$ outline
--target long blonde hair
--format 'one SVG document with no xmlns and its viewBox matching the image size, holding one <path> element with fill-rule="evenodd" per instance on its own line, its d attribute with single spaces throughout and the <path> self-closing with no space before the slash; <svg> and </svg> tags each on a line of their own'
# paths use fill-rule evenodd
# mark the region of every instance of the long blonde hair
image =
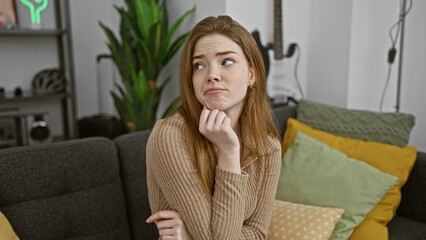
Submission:
<svg viewBox="0 0 426 240">
<path fill-rule="evenodd" d="M 199 120 L 202 109 L 202 105 L 198 101 L 195 94 L 192 81 L 193 66 L 192 59 L 195 46 L 198 40 L 207 35 L 215 33 L 228 37 L 240 46 L 244 54 L 249 66 L 255 70 L 256 81 L 252 87 L 248 89 L 240 119 L 240 124 L 248 124 L 250 139 L 257 147 L 253 149 L 258 156 L 266 155 L 268 161 L 268 151 L 266 145 L 267 135 L 280 139 L 279 134 L 275 126 L 269 101 L 266 95 L 266 75 L 264 65 L 260 51 L 255 41 L 247 30 L 229 16 L 220 16 L 218 17 L 208 17 L 199 22 L 193 29 L 189 35 L 182 52 L 180 63 L 180 95 L 182 100 L 182 104 L 178 110 L 185 120 L 187 142 L 191 159 L 199 171 L 200 176 L 204 189 L 211 195 L 214 182 L 214 172 L 218 157 L 213 144 L 199 132 Z"/>
</svg>

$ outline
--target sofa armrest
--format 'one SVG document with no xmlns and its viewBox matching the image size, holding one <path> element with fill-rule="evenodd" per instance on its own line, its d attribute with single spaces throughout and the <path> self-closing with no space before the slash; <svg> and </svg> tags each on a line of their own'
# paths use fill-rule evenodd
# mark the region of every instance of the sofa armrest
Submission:
<svg viewBox="0 0 426 240">
<path fill-rule="evenodd" d="M 426 223 L 426 158 L 426 153 L 422 152 L 418 152 L 416 161 L 414 166 L 411 172 L 407 182 L 402 189 L 402 198 L 401 203 L 397 211 L 398 215 L 425 223 Z"/>
</svg>

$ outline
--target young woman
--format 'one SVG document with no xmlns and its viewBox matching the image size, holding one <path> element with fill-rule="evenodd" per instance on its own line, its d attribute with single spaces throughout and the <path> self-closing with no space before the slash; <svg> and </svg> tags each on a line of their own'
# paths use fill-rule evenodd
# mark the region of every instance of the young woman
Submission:
<svg viewBox="0 0 426 240">
<path fill-rule="evenodd" d="M 280 139 L 272 118 L 270 105 L 266 96 L 266 78 L 262 57 L 254 40 L 248 31 L 228 16 L 207 17 L 197 24 L 191 32 L 182 52 L 180 68 L 180 86 L 182 105 L 174 115 L 157 122 L 150 136 L 147 146 L 147 179 L 151 209 L 154 214 L 147 219 L 147 223 L 156 222 L 161 240 L 176 239 L 190 239 L 199 240 L 218 239 L 222 240 L 243 239 L 266 239 L 270 219 L 280 170 L 281 156 Z"/>
</svg>

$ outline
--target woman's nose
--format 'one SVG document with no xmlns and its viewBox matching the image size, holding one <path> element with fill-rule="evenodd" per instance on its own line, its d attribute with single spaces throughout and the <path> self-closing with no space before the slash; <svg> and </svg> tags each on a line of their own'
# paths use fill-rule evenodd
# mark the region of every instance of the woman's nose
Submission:
<svg viewBox="0 0 426 240">
<path fill-rule="evenodd" d="M 211 66 L 210 68 L 209 66 L 208 80 L 209 82 L 216 81 L 220 81 L 220 76 L 219 69 L 215 66 Z"/>
</svg>

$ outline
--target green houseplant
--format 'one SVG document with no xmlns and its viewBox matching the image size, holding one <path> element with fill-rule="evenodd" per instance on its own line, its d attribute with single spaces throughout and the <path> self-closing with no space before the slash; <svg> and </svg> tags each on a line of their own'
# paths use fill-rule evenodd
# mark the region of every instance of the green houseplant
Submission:
<svg viewBox="0 0 426 240">
<path fill-rule="evenodd" d="M 156 119 L 156 115 L 162 91 L 172 77 L 168 77 L 161 85 L 158 85 L 158 77 L 162 69 L 185 42 L 189 33 L 188 32 L 172 40 L 176 31 L 186 17 L 195 11 L 195 7 L 189 10 L 174 23 L 171 28 L 168 28 L 168 17 L 165 0 L 160 3 L 158 0 L 125 0 L 127 9 L 115 6 L 121 17 L 120 28 L 120 33 L 121 43 L 119 40 L 109 28 L 100 22 L 100 25 L 104 31 L 109 41 L 108 45 L 113 59 L 120 73 L 122 80 L 122 84 L 115 84 L 118 92 L 110 91 L 116 107 L 124 124 L 129 132 L 147 129 L 152 127 Z M 176 98 L 168 108 L 165 114 L 166 115 L 175 109 L 179 104 L 180 98 Z"/>
</svg>

